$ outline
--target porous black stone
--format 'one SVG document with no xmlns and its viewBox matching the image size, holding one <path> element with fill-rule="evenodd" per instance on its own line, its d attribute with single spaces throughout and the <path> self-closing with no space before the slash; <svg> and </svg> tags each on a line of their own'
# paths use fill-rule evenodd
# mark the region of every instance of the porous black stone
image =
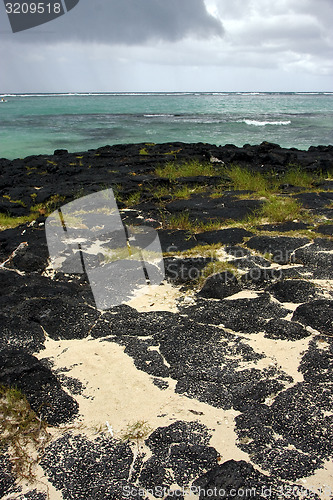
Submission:
<svg viewBox="0 0 333 500">
<path fill-rule="evenodd" d="M 162 250 L 164 252 L 175 252 L 188 250 L 198 245 L 197 240 L 191 234 L 186 231 L 182 230 L 159 230 L 158 233 Z"/>
<path fill-rule="evenodd" d="M 230 460 L 216 466 L 194 481 L 193 486 L 193 493 L 199 494 L 199 499 L 202 500 L 209 498 L 216 500 L 231 499 L 242 500 L 247 496 L 258 500 L 270 498 L 274 500 L 278 500 L 283 492 L 287 493 L 287 488 L 281 481 L 272 479 L 254 468 L 252 464 L 242 460 L 240 461 Z M 302 494 L 302 488 L 296 486 L 290 485 L 290 491 L 296 491 L 295 498 L 301 498 L 297 494 L 298 490 Z M 320 498 L 316 496 L 312 498 Z"/>
<path fill-rule="evenodd" d="M 235 245 L 243 242 L 244 238 L 249 237 L 254 234 L 242 228 L 228 228 L 216 231 L 209 231 L 201 233 L 196 235 L 196 240 L 197 238 L 199 244 L 215 244 L 220 243 L 224 245 Z"/>
<path fill-rule="evenodd" d="M 309 326 L 313 328 L 324 335 L 331 335 L 333 332 L 333 301 L 326 299 L 322 299 L 318 300 L 314 300 L 299 306 L 294 313 L 292 319 L 301 323 L 306 326 Z"/>
<path fill-rule="evenodd" d="M 325 235 L 332 236 L 333 236 L 333 224 L 322 224 L 324 225 L 319 225 L 318 227 L 314 229 L 314 231 Z"/>
<path fill-rule="evenodd" d="M 214 257 L 207 257 L 179 258 L 172 257 L 164 259 L 165 274 L 168 280 L 175 284 L 183 284 L 187 283 L 189 284 L 193 284 L 197 282 L 201 275 L 201 271 L 205 268 L 207 264 L 214 261 Z"/>
<path fill-rule="evenodd" d="M 332 252 L 333 248 L 333 242 L 330 240 L 322 238 L 316 238 L 313 243 L 302 248 L 296 249 L 294 256 L 294 263 L 300 263 L 306 267 L 308 272 L 311 272 L 314 278 L 321 279 L 331 279 L 333 275 L 333 256 Z"/>
<path fill-rule="evenodd" d="M 0 352 L 0 383 L 9 387 L 14 386 L 21 390 L 26 397 L 32 409 L 51 425 L 55 425 L 67 422 L 73 419 L 78 413 L 78 403 L 64 391 L 54 374 L 35 357 L 29 354 L 22 349 L 3 348 Z"/>
<path fill-rule="evenodd" d="M 275 298 L 281 302 L 302 303 L 312 300 L 320 295 L 319 294 L 314 284 L 310 282 L 303 280 L 294 280 L 285 280 L 279 281 L 271 285 L 267 289 Z"/>
<path fill-rule="evenodd" d="M 98 438 L 93 442 L 82 436 L 66 434 L 49 445 L 42 459 L 41 464 L 51 482 L 57 489 L 62 491 L 63 499 L 68 500 L 74 498 L 93 498 L 99 500 L 109 499 L 116 500 L 122 500 L 129 497 L 127 491 L 132 491 L 139 495 L 138 489 L 128 481 L 131 463 L 133 462 L 133 454 L 128 444 L 109 438 Z"/>
<path fill-rule="evenodd" d="M 123 341 L 126 347 L 124 352 L 132 357 L 134 361 L 136 367 L 144 371 L 150 375 L 157 377 L 169 377 L 169 368 L 166 366 L 160 353 L 155 350 L 150 350 L 154 343 L 147 341 L 141 341 L 136 338 L 131 338 Z"/>
<path fill-rule="evenodd" d="M 271 267 L 271 262 L 266 259 L 260 256 L 256 255 L 251 255 L 253 256 L 243 257 L 245 258 L 240 258 L 230 261 L 230 265 L 231 264 L 236 267 L 242 269 L 258 269 Z M 263 273 L 265 274 L 266 270 L 262 269 Z"/>
<path fill-rule="evenodd" d="M 10 258 L 10 262 L 6 263 L 6 267 L 29 273 L 34 272 L 42 272 L 47 265 L 49 255 L 46 242 L 44 223 L 44 219 L 40 217 L 32 226 L 22 225 L 16 228 L 1 231 L 0 236 L 0 256 L 2 263 Z M 12 255 L 15 250 L 15 255 Z"/>
<path fill-rule="evenodd" d="M 315 386 L 320 383 L 323 384 L 328 384 L 329 388 L 331 388 L 331 384 L 333 380 L 333 339 L 330 337 L 324 337 L 318 336 L 310 341 L 308 350 L 304 355 L 299 366 L 299 370 L 303 375 L 304 381 Z M 327 390 L 322 386 L 325 391 Z"/>
<path fill-rule="evenodd" d="M 302 222 L 298 222 L 288 221 L 288 222 L 272 224 L 265 224 L 258 226 L 258 229 L 263 231 L 276 232 L 285 232 L 294 231 L 305 230 L 309 228 L 309 224 L 304 223 Z"/>
<path fill-rule="evenodd" d="M 272 339 L 291 340 L 298 340 L 310 336 L 310 332 L 309 332 L 301 325 L 297 323 L 281 319 L 271 319 L 265 326 L 265 336 Z"/>
<path fill-rule="evenodd" d="M 47 493 L 38 492 L 37 488 L 33 490 L 29 491 L 16 497 L 15 500 L 47 500 Z"/>
<path fill-rule="evenodd" d="M 90 330 L 100 315 L 98 311 L 83 303 L 75 299 L 59 297 L 51 298 L 37 298 L 29 299 L 16 307 L 15 312 L 20 316 L 24 317 L 34 324 L 42 326 L 50 337 L 55 340 L 62 339 L 81 339 L 89 335 Z"/>
<path fill-rule="evenodd" d="M 248 288 L 260 291 L 265 290 L 268 285 L 282 280 L 288 278 L 297 278 L 301 277 L 301 273 L 296 267 L 280 268 L 266 268 L 255 266 L 248 270 L 247 274 L 242 275 L 240 280 L 242 284 Z M 237 265 L 237 261 L 233 261 L 233 265 Z"/>
<path fill-rule="evenodd" d="M 295 250 L 310 242 L 307 238 L 278 237 L 262 236 L 255 236 L 246 243 L 247 247 L 255 250 L 263 254 L 268 253 L 272 254 L 273 261 L 279 264 L 285 264 L 289 262 L 292 254 Z"/>
<path fill-rule="evenodd" d="M 295 195 L 295 198 L 300 201 L 305 208 L 316 210 L 319 209 L 324 208 L 332 202 L 333 198 L 333 192 L 331 191 L 326 192 L 326 191 L 316 193 L 314 192 L 308 192 Z"/>
<path fill-rule="evenodd" d="M 0 349 L 6 348 L 9 346 L 13 348 L 23 348 L 31 354 L 35 353 L 44 348 L 45 335 L 40 325 L 34 322 L 29 321 L 29 319 L 15 315 L 15 311 L 10 315 L 11 310 L 1 314 L 0 315 Z"/>
<path fill-rule="evenodd" d="M 195 305 L 182 308 L 182 312 L 187 315 L 193 320 L 201 323 L 208 324 L 222 325 L 235 331 L 243 331 L 249 333 L 255 333 L 261 331 L 266 319 L 285 317 L 288 313 L 288 310 L 272 302 L 268 294 L 263 294 L 256 298 L 249 298 L 229 300 L 225 300 L 217 302 L 208 301 L 207 299 L 199 299 Z"/>
<path fill-rule="evenodd" d="M 154 335 L 167 328 L 176 321 L 176 314 L 167 311 L 145 312 L 140 313 L 133 308 L 124 304 L 113 308 L 102 315 L 91 331 L 91 335 L 95 338 L 104 337 L 115 336 L 119 337 L 124 336 L 135 337 L 133 336 L 146 337 Z"/>
<path fill-rule="evenodd" d="M 233 295 L 237 293 L 241 290 L 241 286 L 239 284 L 237 279 L 234 274 L 228 271 L 225 271 L 211 276 L 207 278 L 202 288 L 198 294 L 198 296 L 209 298 L 218 298 L 222 299 L 229 296 Z"/>
<path fill-rule="evenodd" d="M 233 245 L 229 246 L 229 245 L 224 248 L 224 249 L 226 253 L 227 253 L 236 259 L 240 259 L 242 258 L 251 256 L 251 252 L 247 249 L 241 246 Z"/>
<path fill-rule="evenodd" d="M 5 497 L 9 493 L 11 489 L 15 484 L 16 480 L 12 472 L 12 466 L 6 453 L 4 453 L 4 449 L 2 449 L 0 455 L 0 492 L 1 498 Z"/>
</svg>

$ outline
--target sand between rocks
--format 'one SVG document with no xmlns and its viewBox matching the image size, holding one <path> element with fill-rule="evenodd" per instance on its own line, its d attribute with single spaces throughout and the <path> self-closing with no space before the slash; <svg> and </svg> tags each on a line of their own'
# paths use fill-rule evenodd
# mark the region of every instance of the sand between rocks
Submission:
<svg viewBox="0 0 333 500">
<path fill-rule="evenodd" d="M 220 454 L 223 461 L 231 459 L 240 460 L 248 460 L 248 456 L 236 446 L 236 435 L 234 431 L 234 419 L 239 413 L 233 410 L 222 410 L 174 392 L 176 381 L 168 377 L 169 388 L 162 390 L 154 385 L 152 376 L 136 368 L 131 357 L 124 353 L 125 347 L 110 341 L 91 338 L 77 340 L 68 340 L 54 341 L 46 335 L 45 348 L 36 355 L 39 359 L 47 358 L 53 363 L 53 370 L 80 381 L 84 387 L 82 394 L 74 396 L 78 403 L 80 415 L 76 421 L 82 431 L 91 436 L 99 430 L 108 432 L 106 421 L 111 425 L 115 437 L 120 437 L 127 426 L 141 420 L 146 421 L 152 429 L 162 426 L 166 426 L 177 420 L 198 420 L 212 430 L 211 444 Z M 256 351 L 264 353 L 267 357 L 262 360 L 263 365 L 277 365 L 294 378 L 294 384 L 303 380 L 302 374 L 297 370 L 302 353 L 308 348 L 309 338 L 293 342 L 272 340 L 259 333 L 254 335 L 246 334 L 239 335 Z M 146 287 L 146 293 L 133 298 L 128 304 L 141 312 L 155 310 L 177 312 L 177 301 L 184 296 L 176 286 L 166 283 L 162 285 Z M 237 295 L 249 297 L 258 294 L 250 291 L 244 291 Z"/>
<path fill-rule="evenodd" d="M 55 438 L 67 431 L 82 433 L 92 440 L 99 432 L 110 433 L 110 427 L 115 438 L 121 438 L 128 425 L 141 421 L 147 422 L 151 430 L 169 425 L 178 420 L 192 421 L 197 420 L 211 430 L 212 436 L 210 443 L 220 455 L 220 464 L 231 459 L 249 461 L 249 456 L 236 446 L 237 438 L 234 428 L 237 411 L 219 409 L 175 392 L 176 381 L 168 377 L 169 388 L 162 390 L 154 385 L 152 376 L 136 368 L 132 358 L 124 353 L 125 347 L 108 340 L 95 339 L 91 337 L 82 340 L 67 340 L 55 341 L 46 336 L 45 349 L 36 354 L 39 359 L 48 358 L 53 364 L 53 370 L 60 374 L 79 380 L 84 386 L 82 393 L 74 396 L 79 405 L 79 417 L 71 424 L 50 430 Z M 267 356 L 258 362 L 261 368 L 270 365 L 276 365 L 293 377 L 295 383 L 303 381 L 303 375 L 297 371 L 302 355 L 307 349 L 311 337 L 292 342 L 265 338 L 263 333 L 243 334 L 239 335 L 257 352 L 262 352 Z M 127 303 L 140 312 L 151 311 L 165 311 L 178 312 L 177 304 L 179 300 L 184 300 L 184 294 L 176 287 L 164 282 L 164 285 L 152 286 Z M 318 487 L 328 483 L 333 474 L 332 462 L 328 462 L 325 472 L 319 471 L 305 482 L 304 486 Z M 241 291 L 236 298 L 252 298 L 259 294 L 251 291 Z M 39 480 L 44 484 L 48 482 L 40 469 Z M 150 449 L 143 447 L 149 458 Z M 196 499 L 195 495 L 189 494 L 189 500 Z M 273 402 L 268 399 L 264 402 L 269 405 Z M 52 496 L 55 500 L 62 497 Z"/>
<path fill-rule="evenodd" d="M 56 341 L 47 338 L 45 350 L 39 353 L 39 358 L 50 358 L 54 365 L 55 370 L 63 371 L 66 375 L 80 380 L 85 387 L 82 394 L 74 396 L 79 404 L 79 416 L 77 420 L 79 430 L 90 437 L 100 429 L 107 433 L 107 421 L 112 427 L 114 436 L 120 438 L 127 425 L 142 420 L 146 421 L 153 430 L 160 426 L 166 426 L 177 420 L 193 421 L 197 419 L 214 432 L 210 445 L 216 448 L 224 461 L 233 458 L 237 460 L 248 460 L 248 455 L 235 446 L 236 436 L 234 429 L 234 418 L 238 415 L 237 411 L 231 410 L 225 411 L 174 392 L 176 381 L 168 378 L 169 388 L 161 390 L 153 384 L 151 376 L 137 369 L 132 360 L 124 351 L 124 347 L 111 342 L 93 339 Z"/>
</svg>

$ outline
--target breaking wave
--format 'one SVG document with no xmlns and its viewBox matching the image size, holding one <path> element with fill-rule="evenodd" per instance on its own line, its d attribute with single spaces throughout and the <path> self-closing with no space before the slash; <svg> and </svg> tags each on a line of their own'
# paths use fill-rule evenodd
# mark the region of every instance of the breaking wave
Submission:
<svg viewBox="0 0 333 500">
<path fill-rule="evenodd" d="M 248 125 L 258 126 L 275 125 L 279 126 L 292 124 L 290 120 L 282 121 L 264 121 L 245 119 L 241 119 L 243 120 L 238 120 L 238 122 L 244 123 Z"/>
</svg>

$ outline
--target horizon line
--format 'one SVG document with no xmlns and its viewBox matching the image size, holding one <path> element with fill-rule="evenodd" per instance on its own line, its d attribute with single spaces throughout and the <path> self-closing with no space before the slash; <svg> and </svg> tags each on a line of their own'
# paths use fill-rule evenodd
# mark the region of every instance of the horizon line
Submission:
<svg viewBox="0 0 333 500">
<path fill-rule="evenodd" d="M 34 95 L 38 94 L 43 95 L 72 95 L 95 94 L 322 94 L 320 93 L 329 94 L 333 93 L 333 90 L 323 90 L 301 91 L 303 90 L 295 91 L 256 91 L 252 90 L 236 91 L 231 91 L 227 90 L 223 91 L 184 91 L 178 90 L 180 91 L 138 91 L 98 91 L 93 90 L 89 91 L 58 91 L 42 92 L 44 91 L 27 92 L 23 91 L 19 92 L 0 92 L 0 95 L 4 96 L 17 95 Z"/>
</svg>

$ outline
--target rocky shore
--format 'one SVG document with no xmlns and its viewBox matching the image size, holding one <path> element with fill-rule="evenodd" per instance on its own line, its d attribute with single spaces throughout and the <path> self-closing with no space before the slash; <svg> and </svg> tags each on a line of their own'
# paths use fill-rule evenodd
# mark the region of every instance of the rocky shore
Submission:
<svg viewBox="0 0 333 500">
<path fill-rule="evenodd" d="M 167 143 L 108 146 L 76 154 L 57 149 L 52 156 L 42 155 L 13 160 L 0 159 L 0 227 L 0 299 L 1 303 L 0 386 L 19 388 L 40 420 L 37 434 L 19 460 L 32 463 L 17 468 L 8 423 L 12 417 L 5 404 L 6 392 L 2 389 L 0 416 L 2 422 L 0 496 L 7 499 L 106 499 L 145 498 L 242 499 L 251 490 L 251 498 L 333 499 L 333 188 L 333 146 L 319 146 L 303 151 L 265 142 L 256 146 Z M 71 201 L 112 187 L 124 225 L 149 225 L 158 232 L 163 253 L 166 277 L 162 284 L 152 288 L 146 299 L 129 301 L 106 311 L 97 310 L 87 276 L 50 270 L 45 228 L 46 216 Z M 238 187 L 232 174 L 239 167 L 255 179 L 270 179 L 262 189 Z M 191 175 L 181 168 L 188 162 L 204 166 Z M 181 173 L 175 178 L 168 174 L 170 164 Z M 279 208 L 290 206 L 290 213 L 278 214 Z"/>
</svg>

